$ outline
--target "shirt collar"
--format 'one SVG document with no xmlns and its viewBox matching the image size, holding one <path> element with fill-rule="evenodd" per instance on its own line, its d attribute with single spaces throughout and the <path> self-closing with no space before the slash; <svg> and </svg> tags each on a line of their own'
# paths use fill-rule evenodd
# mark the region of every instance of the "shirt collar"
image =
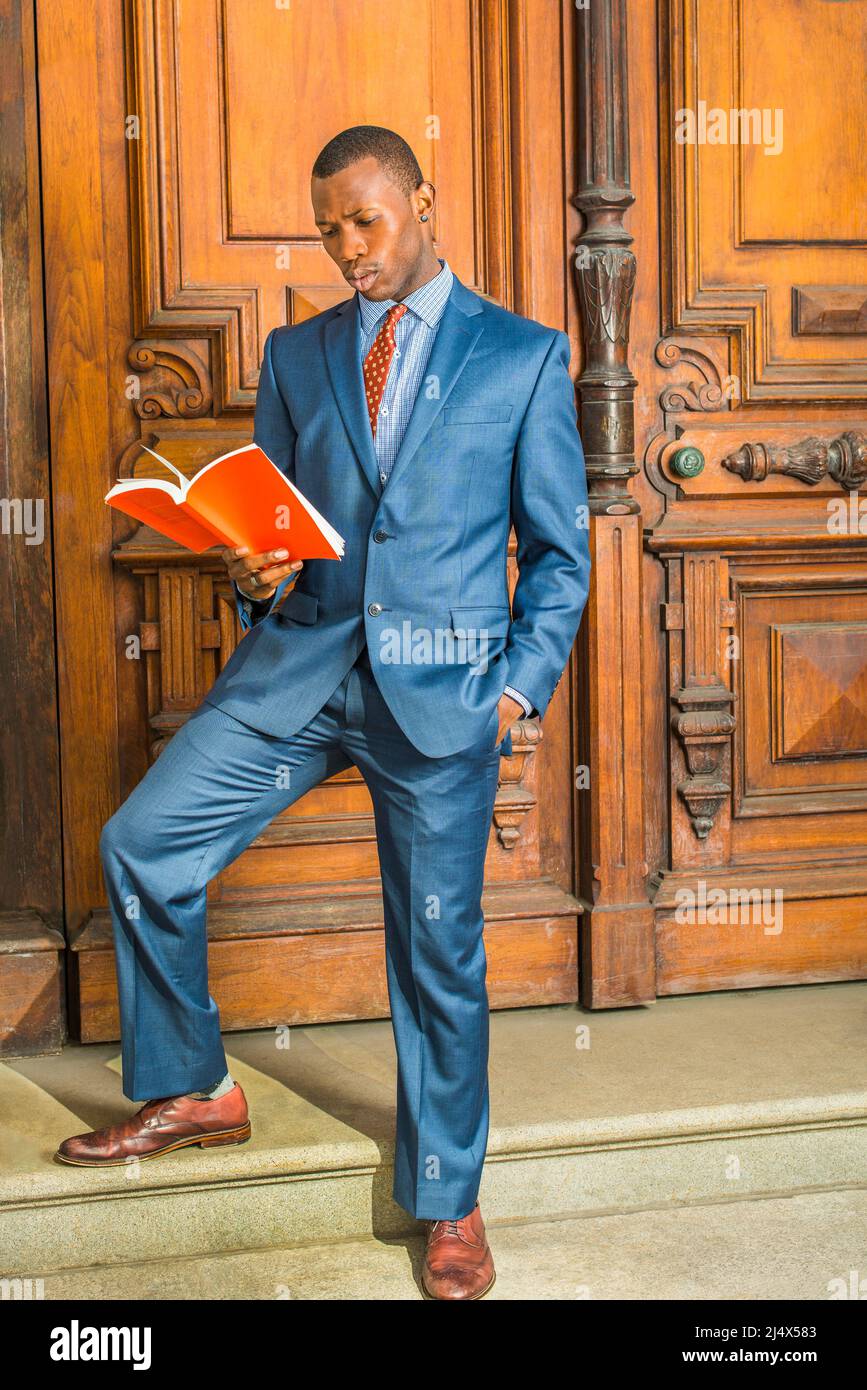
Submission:
<svg viewBox="0 0 867 1390">
<path fill-rule="evenodd" d="M 419 318 L 432 328 L 436 327 L 445 309 L 454 277 L 445 259 L 437 257 L 442 269 L 440 273 L 411 293 L 401 302 Z M 389 308 L 398 302 L 391 299 L 372 301 L 356 290 L 356 297 L 361 326 L 365 335 L 369 334 Z"/>
</svg>

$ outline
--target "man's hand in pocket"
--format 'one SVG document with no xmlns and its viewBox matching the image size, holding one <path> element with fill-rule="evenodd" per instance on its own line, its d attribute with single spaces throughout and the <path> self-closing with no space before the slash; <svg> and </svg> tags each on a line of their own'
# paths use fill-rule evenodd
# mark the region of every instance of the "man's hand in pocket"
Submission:
<svg viewBox="0 0 867 1390">
<path fill-rule="evenodd" d="M 500 743 L 518 717 L 525 717 L 524 707 L 505 693 L 498 702 L 498 734 L 496 744 Z"/>
</svg>

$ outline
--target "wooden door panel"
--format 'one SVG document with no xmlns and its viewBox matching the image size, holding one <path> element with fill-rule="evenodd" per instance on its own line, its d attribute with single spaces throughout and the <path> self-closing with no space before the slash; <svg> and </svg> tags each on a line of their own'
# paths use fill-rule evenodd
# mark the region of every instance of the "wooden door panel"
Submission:
<svg viewBox="0 0 867 1390">
<path fill-rule="evenodd" d="M 848 84 L 840 74 L 862 70 L 867 59 L 867 31 L 861 5 L 783 0 L 771 9 L 763 0 L 666 0 L 660 34 L 664 85 L 660 105 L 662 171 L 669 232 L 663 241 L 671 330 L 725 332 L 745 401 L 864 400 L 867 395 L 867 364 L 863 334 L 850 331 L 867 295 L 867 201 L 863 193 L 862 133 L 867 122 L 867 100 L 863 83 Z M 671 137 L 680 112 L 694 112 L 694 143 L 676 143 Z M 761 131 L 760 139 L 732 139 L 733 130 Z M 851 317 L 833 311 L 843 294 Z M 816 318 L 822 319 L 822 332 L 811 331 Z"/>
<path fill-rule="evenodd" d="M 740 661 L 742 721 L 736 747 L 741 756 L 741 786 L 735 814 L 757 814 L 757 805 L 776 808 L 776 814 L 808 809 L 841 810 L 867 806 L 867 573 L 863 574 L 861 592 L 833 588 L 833 575 L 775 574 L 772 567 L 751 585 L 748 567 L 736 571 L 731 580 L 740 600 L 743 647 Z"/>
<path fill-rule="evenodd" d="M 660 911 L 657 918 L 657 965 L 661 993 L 673 995 L 714 990 L 815 983 L 864 978 L 867 973 L 867 955 L 863 926 L 863 894 L 856 890 L 849 896 L 837 896 L 824 910 L 813 897 L 797 897 L 798 889 L 779 903 L 779 917 L 774 917 L 774 894 L 781 890 L 779 882 L 765 883 L 754 873 L 742 890 L 753 895 L 756 903 L 755 921 L 738 921 L 736 909 L 730 909 L 730 917 L 699 925 L 677 923 L 670 911 Z M 764 904 L 755 896 L 764 891 Z M 731 893 L 734 885 L 730 882 L 725 891 Z"/>
<path fill-rule="evenodd" d="M 450 235 L 472 246 L 473 165 L 460 157 L 472 144 L 473 110 L 463 98 L 450 105 L 450 95 L 463 96 L 472 83 L 474 25 L 471 8 L 462 0 L 428 0 L 392 8 L 386 25 L 378 0 L 360 0 L 351 4 L 324 4 L 319 0 L 293 0 L 291 7 L 266 6 L 251 27 L 249 0 L 233 0 L 218 6 L 211 0 L 186 1 L 176 43 L 185 94 L 193 114 L 212 79 L 224 94 L 223 139 L 226 228 L 230 239 L 280 240 L 289 228 L 322 258 L 310 203 L 309 170 L 319 149 L 335 131 L 358 123 L 357 114 L 375 87 L 381 124 L 424 131 L 433 112 L 450 112 L 450 140 L 438 141 L 437 176 L 448 189 Z M 197 39 L 205 29 L 213 36 L 206 66 L 196 52 Z M 287 138 L 292 128 L 292 158 L 287 160 Z M 328 54 L 328 69 L 322 68 L 321 56 Z"/>
<path fill-rule="evenodd" d="M 374 0 L 334 4 L 297 0 L 290 7 L 250 6 L 249 0 L 133 0 L 130 15 L 135 40 L 127 60 L 134 107 L 140 118 L 140 139 L 131 143 L 136 204 L 140 335 L 210 335 L 210 380 L 220 383 L 220 412 L 249 414 L 254 402 L 262 345 L 272 326 L 300 320 L 347 296 L 347 286 L 322 247 L 310 204 L 310 168 L 320 148 L 339 129 L 361 123 L 357 112 L 374 101 L 378 124 L 413 133 L 414 144 L 443 200 L 434 227 L 456 273 L 471 286 L 486 287 L 476 228 L 484 217 L 487 237 L 503 240 L 503 208 L 485 199 L 478 153 L 495 138 L 491 127 L 502 120 L 500 97 L 483 89 L 478 61 L 479 10 L 457 0 L 426 0 L 394 10 L 387 27 Z M 448 112 L 447 140 L 439 138 L 441 116 Z M 413 61 L 395 62 L 395 53 L 413 54 Z"/>
<path fill-rule="evenodd" d="M 867 114 L 863 84 L 850 95 L 844 75 L 867 58 L 863 6 L 811 0 L 664 0 L 656 23 L 643 11 L 629 11 L 639 61 L 659 58 L 658 100 L 634 89 L 629 106 L 644 152 L 635 195 L 639 266 L 649 267 L 636 307 L 632 358 L 644 469 L 635 486 L 645 519 L 644 663 L 660 680 L 645 686 L 649 886 L 656 917 L 656 992 L 664 993 L 864 976 L 867 963 L 867 520 L 860 514 L 858 491 L 867 481 L 867 323 L 867 218 L 860 136 Z M 785 923 L 779 935 L 738 919 L 737 895 L 751 890 L 783 893 Z M 678 896 L 695 905 L 712 888 L 727 900 L 719 918 L 677 917 Z M 778 111 L 783 140 L 770 154 Z M 662 274 L 657 288 L 652 271 L 657 247 Z M 660 193 L 660 223 L 648 205 Z M 658 148 L 646 140 L 652 122 Z"/>
<path fill-rule="evenodd" d="M 732 107 L 783 113 L 779 123 L 779 152 L 766 155 L 762 144 L 738 145 L 738 177 L 736 189 L 740 205 L 739 244 L 767 248 L 785 245 L 795 249 L 811 244 L 867 246 L 867 204 L 852 195 L 864 173 L 859 148 L 866 110 L 863 90 L 851 92 L 834 57 L 842 55 L 858 71 L 867 61 L 867 26 L 858 4 L 784 4 L 773 20 L 763 0 L 740 0 L 730 8 L 734 27 L 727 33 L 725 23 L 707 27 L 708 46 L 696 59 L 704 68 L 709 99 L 723 96 L 723 84 L 731 80 Z"/>
</svg>

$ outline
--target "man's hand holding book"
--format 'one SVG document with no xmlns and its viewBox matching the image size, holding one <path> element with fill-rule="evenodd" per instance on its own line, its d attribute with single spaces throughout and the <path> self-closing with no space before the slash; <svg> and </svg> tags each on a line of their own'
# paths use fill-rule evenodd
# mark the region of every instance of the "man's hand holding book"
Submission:
<svg viewBox="0 0 867 1390">
<path fill-rule="evenodd" d="M 283 579 L 303 568 L 303 560 L 288 562 L 288 550 L 278 549 L 258 554 L 250 554 L 246 546 L 223 549 L 222 558 L 226 564 L 229 576 L 237 585 L 241 593 L 252 600 L 262 602 L 270 599 Z"/>
</svg>

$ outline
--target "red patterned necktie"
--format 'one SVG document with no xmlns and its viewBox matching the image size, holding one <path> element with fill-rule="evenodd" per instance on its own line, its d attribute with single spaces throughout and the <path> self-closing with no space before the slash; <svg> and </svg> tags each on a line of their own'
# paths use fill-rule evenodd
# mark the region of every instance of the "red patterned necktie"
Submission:
<svg viewBox="0 0 867 1390">
<path fill-rule="evenodd" d="M 377 419 L 384 390 L 396 346 L 395 335 L 396 323 L 407 310 L 406 304 L 396 304 L 388 310 L 385 321 L 364 361 L 363 370 L 369 418 L 374 438 L 376 434 Z"/>
</svg>

